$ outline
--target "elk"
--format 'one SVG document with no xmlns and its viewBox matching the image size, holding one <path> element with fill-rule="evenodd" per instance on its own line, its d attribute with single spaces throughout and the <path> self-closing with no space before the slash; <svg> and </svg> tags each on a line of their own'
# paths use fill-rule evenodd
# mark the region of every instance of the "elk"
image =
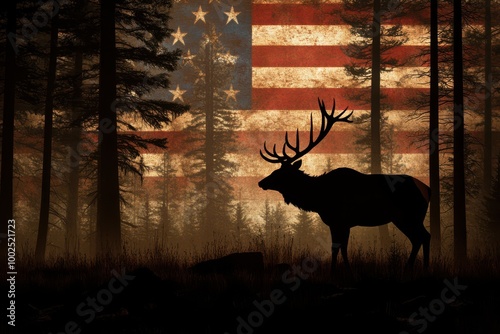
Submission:
<svg viewBox="0 0 500 334">
<path fill-rule="evenodd" d="M 318 213 L 323 222 L 330 228 L 332 244 L 332 256 L 331 263 L 333 272 L 336 265 L 339 248 L 345 265 L 349 269 L 347 249 L 351 226 L 379 226 L 391 222 L 410 240 L 412 248 L 407 264 L 409 268 L 413 267 L 417 254 L 423 245 L 424 267 L 428 267 L 429 263 L 430 234 L 423 225 L 430 198 L 430 188 L 416 178 L 406 175 L 365 174 L 349 168 L 338 168 L 319 176 L 310 176 L 300 169 L 302 163 L 301 159 L 325 138 L 334 124 L 338 122 L 353 123 L 349 118 L 353 112 L 345 116 L 347 108 L 335 117 L 335 99 L 331 114 L 326 111 L 324 102 L 317 98 L 322 117 L 320 132 L 316 139 L 313 138 L 313 117 L 311 113 L 309 145 L 301 150 L 298 128 L 295 145 L 291 145 L 286 131 L 281 156 L 276 149 L 276 143 L 271 151 L 264 145 L 265 154 L 260 150 L 261 158 L 270 163 L 281 163 L 280 167 L 257 184 L 264 190 L 273 190 L 281 193 L 286 204 L 291 204 L 303 210 Z"/>
</svg>

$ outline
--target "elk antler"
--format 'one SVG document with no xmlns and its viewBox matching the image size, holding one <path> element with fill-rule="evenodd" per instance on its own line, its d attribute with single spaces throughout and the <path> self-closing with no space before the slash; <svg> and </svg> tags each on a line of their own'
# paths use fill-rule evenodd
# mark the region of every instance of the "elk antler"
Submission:
<svg viewBox="0 0 500 334">
<path fill-rule="evenodd" d="M 313 117 L 311 112 L 310 137 L 308 146 L 302 151 L 300 149 L 299 130 L 296 131 L 296 142 L 295 146 L 289 143 L 288 132 L 285 133 L 285 143 L 283 144 L 282 155 L 279 155 L 276 150 L 276 143 L 273 147 L 273 152 L 269 151 L 266 146 L 266 142 L 264 142 L 264 151 L 270 157 L 266 157 L 260 149 L 260 156 L 266 161 L 272 163 L 287 163 L 289 164 L 299 159 L 310 151 L 320 142 L 325 138 L 333 125 L 337 122 L 343 122 L 352 123 L 352 120 L 347 119 L 352 115 L 353 111 L 346 116 L 342 117 L 347 110 L 347 107 L 338 115 L 334 117 L 335 107 L 335 98 L 333 101 L 333 105 L 331 115 L 326 111 L 324 102 L 318 98 L 318 102 L 322 116 L 320 133 L 314 141 L 313 136 Z M 287 148 L 296 153 L 292 156 L 289 156 L 286 152 Z"/>
</svg>

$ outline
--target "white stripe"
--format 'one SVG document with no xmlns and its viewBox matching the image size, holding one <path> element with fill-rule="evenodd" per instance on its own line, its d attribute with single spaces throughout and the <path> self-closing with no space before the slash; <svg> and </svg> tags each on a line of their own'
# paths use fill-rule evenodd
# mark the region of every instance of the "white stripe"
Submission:
<svg viewBox="0 0 500 334">
<path fill-rule="evenodd" d="M 234 110 L 236 118 L 241 121 L 241 127 L 236 131 L 294 131 L 298 129 L 302 131 L 309 131 L 310 127 L 310 115 L 313 114 L 314 129 L 319 129 L 321 117 L 318 109 L 308 110 Z M 414 115 L 420 113 L 413 110 L 388 110 L 385 114 L 388 118 L 388 123 L 394 126 L 397 131 L 427 131 L 428 124 L 427 117 L 421 120 L 415 119 Z M 174 120 L 170 125 L 163 128 L 162 131 L 183 131 L 191 122 L 191 115 L 188 113 Z M 477 130 L 481 131 L 481 128 L 476 128 L 474 124 L 479 124 L 483 121 L 482 116 L 476 113 L 466 113 L 466 127 L 471 130 Z M 332 127 L 331 131 L 358 131 L 360 125 L 356 123 L 344 123 L 340 125 Z M 158 131 L 151 127 L 143 124 L 143 122 L 132 117 L 127 117 L 127 121 L 131 123 L 140 131 Z M 442 119 L 453 119 L 452 111 L 444 109 L 440 111 Z M 369 110 L 354 110 L 353 116 L 356 117 L 369 113 Z M 339 114 L 343 109 L 350 106 L 337 104 L 335 115 Z M 500 119 L 493 119 L 493 129 L 500 129 Z M 331 111 L 332 105 L 332 100 L 325 100 L 326 110 Z M 421 113 L 428 112 L 422 109 Z M 348 108 L 348 112 L 353 110 Z"/>
<path fill-rule="evenodd" d="M 254 25 L 252 28 L 252 44 L 256 45 L 313 46 L 344 45 L 348 43 L 355 42 L 361 39 L 351 34 L 349 26 L 345 25 Z M 402 26 L 402 32 L 408 35 L 408 40 L 404 45 L 425 46 L 429 46 L 429 35 L 427 26 L 423 25 L 413 25 L 411 26 Z M 383 25 L 386 27 L 390 27 L 394 25 Z"/>
<path fill-rule="evenodd" d="M 302 158 L 303 164 L 302 170 L 306 171 L 309 175 L 320 175 L 327 171 L 327 163 L 329 158 L 332 169 L 342 167 L 349 167 L 361 171 L 363 167 L 360 163 L 360 159 L 365 155 L 352 153 L 332 154 L 316 154 L 311 152 Z M 239 165 L 234 177 L 264 177 L 269 174 L 279 166 L 275 164 L 266 163 L 259 155 L 257 148 L 254 154 L 232 154 L 228 156 L 229 159 Z M 407 153 L 403 154 L 394 154 L 395 161 L 400 159 L 400 164 L 405 167 L 401 170 L 393 171 L 393 173 L 397 173 L 415 175 L 427 175 L 428 171 L 428 154 L 422 153 Z M 171 154 L 169 157 L 172 167 L 177 171 L 171 176 L 176 176 L 180 177 L 184 176 L 182 166 L 185 165 L 185 157 L 181 154 Z M 143 154 L 144 162 L 150 166 L 161 166 L 162 154 L 151 154 Z M 151 170 L 144 176 L 158 176 L 157 171 Z"/>
<path fill-rule="evenodd" d="M 254 88 L 355 88 L 370 87 L 371 83 L 370 80 L 360 84 L 351 78 L 343 67 L 254 67 L 252 70 L 252 84 Z M 426 88 L 429 83 L 429 78 L 425 76 L 418 77 L 418 74 L 427 72 L 428 68 L 422 67 L 398 67 L 389 72 L 381 72 L 381 88 Z"/>
<path fill-rule="evenodd" d="M 309 131 L 310 127 L 310 115 L 313 114 L 314 129 L 318 129 L 320 125 L 320 114 L 319 110 L 257 110 L 249 112 L 241 111 L 242 119 L 242 131 L 252 131 L 265 129 L 267 131 L 294 131 L 298 129 L 301 131 Z M 395 126 L 398 131 L 425 131 L 428 127 L 428 122 L 421 120 L 409 119 L 409 115 L 414 116 L 415 110 L 390 110 L 385 114 L 388 118 L 388 123 Z M 330 132 L 341 131 L 359 131 L 359 124 L 355 123 L 344 123 L 333 126 Z M 354 110 L 353 117 L 359 117 L 370 112 L 367 110 Z M 334 115 L 338 115 L 346 106 L 337 105 L 337 109 Z M 325 101 L 326 109 L 330 112 L 332 103 Z M 347 112 L 352 111 L 349 108 Z M 479 120 L 479 116 L 475 117 Z"/>
</svg>

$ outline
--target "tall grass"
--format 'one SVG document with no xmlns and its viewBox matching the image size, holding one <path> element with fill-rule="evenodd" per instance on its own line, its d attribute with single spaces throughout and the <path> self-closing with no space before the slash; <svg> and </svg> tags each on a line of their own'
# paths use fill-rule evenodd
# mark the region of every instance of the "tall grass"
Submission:
<svg viewBox="0 0 500 334">
<path fill-rule="evenodd" d="M 120 271 L 124 268 L 129 271 L 141 267 L 147 267 L 160 277 L 177 280 L 189 280 L 188 268 L 198 262 L 219 257 L 236 252 L 258 251 L 263 253 L 266 268 L 270 271 L 283 264 L 300 265 L 307 258 L 317 262 L 318 268 L 311 276 L 314 280 L 325 281 L 335 281 L 342 284 L 347 284 L 368 278 L 399 280 L 415 279 L 421 277 L 451 277 L 458 276 L 478 279 L 487 277 L 492 278 L 500 278 L 500 257 L 498 253 L 477 251 L 470 255 L 466 266 L 455 268 L 452 256 L 447 253 L 432 257 L 430 268 L 424 270 L 420 255 L 412 271 L 405 270 L 405 266 L 409 253 L 409 249 L 395 240 L 387 250 L 381 252 L 368 248 L 350 247 L 349 256 L 352 275 L 344 270 L 340 255 L 338 270 L 332 277 L 330 270 L 331 253 L 323 248 L 296 247 L 292 238 L 284 239 L 270 245 L 250 243 L 240 247 L 220 240 L 208 243 L 197 249 L 180 251 L 179 247 L 164 248 L 156 245 L 152 249 L 134 250 L 124 247 L 120 257 L 89 257 L 84 255 L 64 256 L 50 256 L 42 263 L 35 261 L 34 253 L 26 252 L 20 253 L 17 258 L 18 278 L 21 284 L 35 286 L 53 281 L 57 285 L 90 285 L 110 279 L 112 270 Z"/>
</svg>

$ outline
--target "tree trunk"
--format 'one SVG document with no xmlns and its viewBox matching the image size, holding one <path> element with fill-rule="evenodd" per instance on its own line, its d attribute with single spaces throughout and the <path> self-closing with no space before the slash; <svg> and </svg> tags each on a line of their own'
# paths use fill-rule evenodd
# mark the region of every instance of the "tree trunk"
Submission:
<svg viewBox="0 0 500 334">
<path fill-rule="evenodd" d="M 380 135 L 381 99 L 380 89 L 381 53 L 381 40 L 380 31 L 381 27 L 380 16 L 380 0 L 374 0 L 373 26 L 372 47 L 372 66 L 371 89 L 371 173 L 381 173 L 381 142 Z"/>
<path fill-rule="evenodd" d="M 7 20 L 5 46 L 5 77 L 2 128 L 1 174 L 0 179 L 0 248 L 1 254 L 7 254 L 7 226 L 9 220 L 14 219 L 13 214 L 13 187 L 14 133 L 15 95 L 16 82 L 15 78 L 16 74 L 15 47 L 15 39 L 13 39 L 16 33 L 16 0 L 7 0 Z M 2 256 L 2 263 L 6 263 L 6 256 Z"/>
<path fill-rule="evenodd" d="M 98 172 L 96 237 L 97 241 L 97 253 L 102 255 L 106 254 L 115 255 L 120 254 L 121 246 L 120 204 L 119 195 L 118 154 L 117 141 L 117 116 L 113 106 L 116 99 L 116 48 L 115 25 L 115 9 L 116 5 L 114 0 L 100 0 L 100 56 L 99 63 L 100 67 L 99 74 L 99 135 Z"/>
<path fill-rule="evenodd" d="M 454 251 L 455 265 L 460 266 L 464 264 L 467 256 L 466 210 L 465 204 L 465 179 L 464 156 L 464 132 L 463 79 L 462 31 L 462 14 L 461 1 L 454 0 L 453 31 L 453 45 L 454 61 L 453 65 L 454 77 L 454 86 L 453 90 L 454 102 L 454 137 L 453 154 L 454 158 L 453 162 L 454 202 L 453 211 L 454 215 Z"/>
<path fill-rule="evenodd" d="M 66 218 L 66 230 L 65 249 L 68 255 L 73 255 L 77 253 L 78 249 L 78 224 L 79 218 L 78 214 L 79 200 L 79 182 L 80 178 L 79 171 L 81 158 L 78 151 L 82 130 L 80 126 L 74 125 L 69 134 L 69 155 L 68 159 L 69 169 L 67 195 Z M 83 55 L 81 49 L 76 51 L 74 63 L 73 101 L 71 121 L 75 121 L 81 112 L 82 94 Z"/>
<path fill-rule="evenodd" d="M 215 173 L 214 164 L 215 153 L 214 132 L 214 104 L 213 97 L 214 93 L 213 80 L 213 66 L 212 41 L 208 41 L 205 47 L 205 88 L 206 130 L 205 148 L 206 182 L 206 219 L 205 224 L 206 230 L 209 234 L 204 235 L 210 238 L 214 233 L 216 221 L 215 214 L 215 186 L 216 186 L 214 178 Z M 207 34 L 211 33 L 209 24 L 207 26 Z"/>
<path fill-rule="evenodd" d="M 440 161 L 439 154 L 439 85 L 438 52 L 438 0 L 431 0 L 431 27 L 430 38 L 431 42 L 430 59 L 430 105 L 429 128 L 429 170 L 431 194 L 430 207 L 430 219 L 431 241 L 432 250 L 433 254 L 438 255 L 441 253 L 441 234 L 440 195 L 440 172 L 439 165 Z"/>
<path fill-rule="evenodd" d="M 492 181 L 492 98 L 493 90 L 492 83 L 493 85 L 492 68 L 492 33 L 491 10 L 491 0 L 485 0 L 485 100 L 484 123 L 484 144 L 483 151 L 484 149 L 483 160 L 483 190 L 485 194 L 489 193 Z"/>
<path fill-rule="evenodd" d="M 58 14 L 52 20 L 50 38 L 50 50 L 49 61 L 45 107 L 44 136 L 43 161 L 42 166 L 42 178 L 41 201 L 39 223 L 35 255 L 37 261 L 43 262 L 45 256 L 47 240 L 49 220 L 50 206 L 51 175 L 53 119 L 53 102 L 56 76 L 57 56 L 58 30 Z"/>
<path fill-rule="evenodd" d="M 379 174 L 382 172 L 381 163 L 381 126 L 380 122 L 381 116 L 381 90 L 380 86 L 381 58 L 381 15 L 381 5 L 380 0 L 374 0 L 373 5 L 373 16 L 372 27 L 373 31 L 372 42 L 372 65 L 371 88 L 371 174 Z M 390 239 L 388 225 L 381 225 L 379 229 L 381 244 L 381 248 L 388 248 Z"/>
<path fill-rule="evenodd" d="M 67 193 L 66 220 L 66 227 L 65 250 L 68 255 L 73 255 L 77 253 L 79 248 L 78 231 L 80 218 L 78 214 L 79 206 L 80 158 L 79 145 L 81 141 L 82 128 L 78 125 L 73 124 L 69 136 L 69 148 L 68 161 L 69 169 Z M 82 111 L 83 61 L 82 41 L 76 41 L 77 45 L 74 57 L 73 80 L 72 84 L 73 88 L 73 97 L 71 115 L 71 122 L 76 122 Z M 87 10 L 88 0 L 78 0 L 77 4 L 78 8 L 77 17 L 77 22 L 83 22 Z"/>
</svg>

